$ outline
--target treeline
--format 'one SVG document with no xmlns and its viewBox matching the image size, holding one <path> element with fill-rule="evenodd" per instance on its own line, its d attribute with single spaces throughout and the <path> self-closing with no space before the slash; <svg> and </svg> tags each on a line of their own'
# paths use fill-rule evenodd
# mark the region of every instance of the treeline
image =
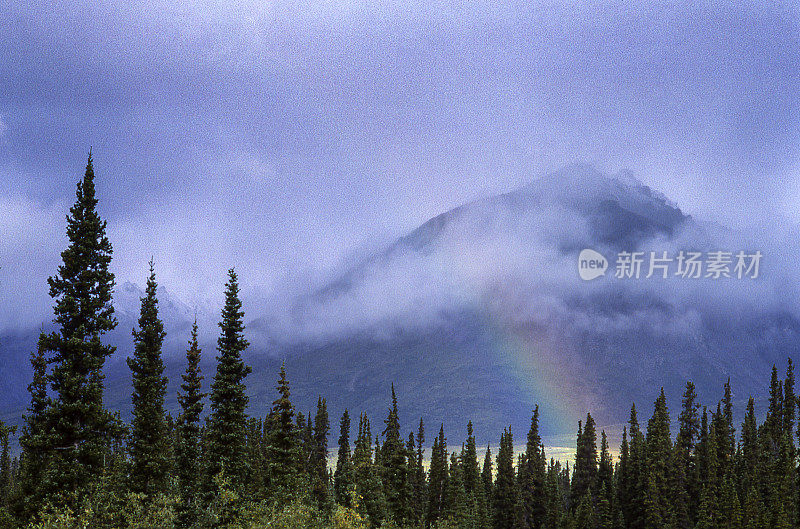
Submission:
<svg viewBox="0 0 800 529">
<path fill-rule="evenodd" d="M 388 416 L 376 425 L 363 412 L 355 419 L 346 409 L 338 422 L 338 446 L 329 448 L 330 426 L 326 400 L 320 397 L 314 414 L 296 411 L 284 369 L 280 372 L 275 400 L 266 418 L 248 417 L 244 382 L 250 370 L 241 357 L 247 347 L 237 275 L 229 270 L 217 344 L 217 363 L 209 394 L 204 394 L 196 322 L 188 339 L 186 366 L 178 394 L 180 412 L 175 419 L 164 411 L 167 382 L 161 352 L 165 332 L 158 311 L 156 275 L 152 261 L 129 365 L 133 380 L 133 419 L 128 425 L 103 405 L 103 363 L 114 351 L 100 339 L 116 325 L 111 300 L 115 276 L 109 271 L 112 249 L 97 209 L 91 156 L 67 220 L 68 245 L 56 275 L 49 279 L 58 331 L 42 334 L 32 361 L 31 400 L 19 433 L 0 422 L 0 528 L 290 528 L 641 529 L 782 529 L 798 526 L 799 476 L 795 439 L 800 437 L 792 360 L 783 379 L 773 367 L 766 418 L 759 425 L 751 397 L 738 436 L 734 423 L 730 383 L 725 383 L 722 399 L 710 411 L 699 403 L 693 383 L 687 383 L 674 437 L 663 389 L 645 426 L 640 426 L 635 406 L 623 431 L 619 457 L 612 457 L 605 431 L 598 436 L 592 415 L 578 423 L 576 455 L 573 467 L 547 458 L 540 434 L 538 408 L 533 411 L 523 453 L 516 453 L 511 429 L 502 432 L 495 456 L 490 445 L 480 458 L 471 422 L 462 443 L 448 443 L 442 425 L 429 445 L 422 420 L 404 437 L 393 386 Z M 12 458 L 9 438 L 18 434 L 21 454 Z"/>
</svg>

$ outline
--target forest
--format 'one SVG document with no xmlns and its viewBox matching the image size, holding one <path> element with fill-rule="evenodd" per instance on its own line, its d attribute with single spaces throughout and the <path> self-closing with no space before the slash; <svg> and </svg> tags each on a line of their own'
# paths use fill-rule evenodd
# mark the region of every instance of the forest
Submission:
<svg viewBox="0 0 800 529">
<path fill-rule="evenodd" d="M 174 418 L 164 408 L 167 384 L 162 356 L 164 326 L 159 317 L 155 268 L 152 260 L 137 328 L 133 331 L 134 353 L 127 361 L 132 377 L 132 419 L 129 424 L 104 406 L 103 363 L 115 350 L 103 342 L 103 335 L 114 328 L 112 247 L 98 210 L 91 154 L 67 220 L 68 247 L 61 253 L 62 263 L 48 282 L 53 303 L 55 331 L 41 334 L 37 350 L 31 354 L 30 403 L 19 428 L 0 423 L 0 528 L 341 528 L 590 529 L 780 529 L 800 526 L 800 474 L 797 449 L 800 436 L 793 364 L 790 358 L 784 376 L 773 366 L 765 417 L 756 417 L 754 397 L 749 398 L 742 424 L 735 424 L 730 381 L 720 381 L 722 398 L 712 406 L 702 406 L 692 383 L 687 381 L 676 423 L 671 420 L 663 389 L 644 424 L 633 405 L 617 455 L 612 454 L 605 430 L 599 432 L 591 413 L 578 423 L 574 464 L 548 459 L 540 434 L 538 408 L 531 411 L 530 429 L 523 437 L 507 428 L 496 445 L 478 448 L 471 422 L 465 425 L 465 439 L 446 440 L 443 425 L 435 425 L 433 437 L 421 420 L 410 428 L 400 425 L 397 397 L 393 387 L 386 417 L 373 418 L 349 409 L 331 426 L 325 398 L 320 396 L 314 416 L 295 410 L 286 371 L 281 369 L 271 410 L 266 417 L 249 417 L 245 382 L 250 370 L 241 356 L 248 346 L 236 271 L 229 270 L 217 344 L 215 374 L 201 373 L 197 323 L 188 337 L 179 395 L 180 413 Z M 212 376 L 209 394 L 203 393 L 203 377 Z M 11 450 L 15 438 L 21 450 Z"/>
</svg>

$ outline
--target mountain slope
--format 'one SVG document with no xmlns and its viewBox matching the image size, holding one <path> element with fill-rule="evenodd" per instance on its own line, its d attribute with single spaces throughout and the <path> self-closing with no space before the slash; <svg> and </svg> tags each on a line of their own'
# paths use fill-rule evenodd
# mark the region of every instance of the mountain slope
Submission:
<svg viewBox="0 0 800 529">
<path fill-rule="evenodd" d="M 797 354 L 800 337 L 799 315 L 780 301 L 780 280 L 768 266 L 758 280 L 614 279 L 613 270 L 594 282 L 584 282 L 577 275 L 577 255 L 583 248 L 593 248 L 612 260 L 619 251 L 750 250 L 753 243 L 732 232 L 687 216 L 666 198 L 627 175 L 606 176 L 588 166 L 575 165 L 537 180 L 519 190 L 470 203 L 439 215 L 382 250 L 369 255 L 323 284 L 313 285 L 277 310 L 254 299 L 244 299 L 251 345 L 247 358 L 255 370 L 248 380 L 252 414 L 263 415 L 272 403 L 278 366 L 285 360 L 299 410 L 311 409 L 319 394 L 327 396 L 331 413 L 367 411 L 375 422 L 386 416 L 391 382 L 397 387 L 404 428 L 411 429 L 422 415 L 431 429 L 445 421 L 448 435 L 460 437 L 468 419 L 474 422 L 480 439 L 494 439 L 507 424 L 521 434 L 527 427 L 532 407 L 539 403 L 545 436 L 572 436 L 577 420 L 590 410 L 601 425 L 624 422 L 633 400 L 645 414 L 663 384 L 672 405 L 677 407 L 684 382 L 691 378 L 707 403 L 719 398 L 722 382 L 730 376 L 738 402 L 765 388 L 771 366 Z M 109 340 L 120 348 L 107 369 L 108 403 L 128 415 L 130 378 L 123 361 L 131 348 L 130 330 L 137 314 L 138 288 L 125 283 L 116 296 L 120 325 Z M 5 358 L 0 405 L 5 417 L 17 417 L 26 399 L 27 370 L 25 356 L 35 342 L 34 334 L 0 338 Z M 174 396 L 193 311 L 165 291 L 159 293 L 168 336 L 165 348 L 170 385 L 167 407 L 177 410 Z M 203 315 L 208 334 L 203 346 L 206 383 L 213 377 L 213 315 Z"/>
</svg>

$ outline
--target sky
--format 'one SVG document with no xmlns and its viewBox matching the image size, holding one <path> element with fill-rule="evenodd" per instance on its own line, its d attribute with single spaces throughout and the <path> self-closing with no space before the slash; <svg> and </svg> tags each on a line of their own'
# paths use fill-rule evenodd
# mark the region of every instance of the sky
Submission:
<svg viewBox="0 0 800 529">
<path fill-rule="evenodd" d="M 0 333 L 33 328 L 49 317 L 46 277 L 53 274 L 65 243 L 64 220 L 91 146 L 100 200 L 115 253 L 114 268 L 119 282 L 143 283 L 152 256 L 162 285 L 190 305 L 219 301 L 228 267 L 236 266 L 245 292 L 279 292 L 288 284 L 318 281 L 435 216 L 461 204 L 518 187 L 577 161 L 610 173 L 627 170 L 674 201 L 685 213 L 744 231 L 765 232 L 790 240 L 800 219 L 800 11 L 794 3 L 506 2 L 389 2 L 213 1 L 176 4 L 164 1 L 41 3 L 13 1 L 0 10 L 0 305 Z"/>
</svg>

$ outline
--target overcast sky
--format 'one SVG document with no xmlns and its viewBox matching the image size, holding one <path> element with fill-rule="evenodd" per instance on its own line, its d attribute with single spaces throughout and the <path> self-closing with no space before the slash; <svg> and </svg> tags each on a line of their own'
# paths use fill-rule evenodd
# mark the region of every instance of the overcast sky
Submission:
<svg viewBox="0 0 800 529">
<path fill-rule="evenodd" d="M 288 281 L 317 276 L 367 248 L 379 245 L 466 201 L 509 190 L 578 160 L 612 173 L 626 168 L 691 214 L 742 229 L 800 222 L 800 12 L 794 3 L 694 2 L 686 6 L 599 2 L 535 3 L 393 2 L 207 1 L 191 7 L 164 1 L 41 3 L 12 0 L 0 10 L 0 285 L 0 331 L 37 325 L 50 311 L 45 278 L 54 273 L 64 241 L 64 218 L 92 145 L 102 214 L 108 219 L 118 281 L 144 282 L 147 261 L 154 256 L 162 285 L 190 303 L 220 296 L 225 270 L 236 265 L 245 288 L 272 291 Z"/>
</svg>

